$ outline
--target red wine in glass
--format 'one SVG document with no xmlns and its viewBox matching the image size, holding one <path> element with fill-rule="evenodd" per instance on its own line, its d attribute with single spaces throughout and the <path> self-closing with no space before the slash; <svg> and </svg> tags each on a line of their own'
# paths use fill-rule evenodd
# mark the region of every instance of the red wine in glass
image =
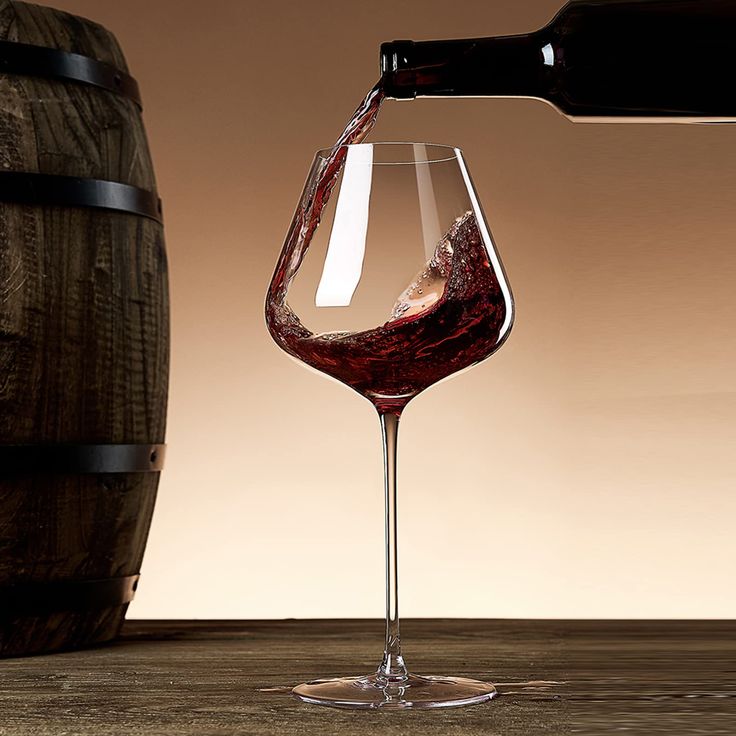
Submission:
<svg viewBox="0 0 736 736">
<path fill-rule="evenodd" d="M 343 382 L 367 398 L 381 411 L 400 412 L 409 400 L 429 386 L 490 356 L 501 344 L 501 334 L 508 312 L 507 302 L 482 242 L 482 238 L 475 215 L 468 211 L 455 222 L 439 243 L 432 258 L 398 299 L 385 323 L 368 331 L 312 334 L 287 306 L 269 312 L 269 324 L 273 338 L 285 351 L 307 364 Z"/>
</svg>

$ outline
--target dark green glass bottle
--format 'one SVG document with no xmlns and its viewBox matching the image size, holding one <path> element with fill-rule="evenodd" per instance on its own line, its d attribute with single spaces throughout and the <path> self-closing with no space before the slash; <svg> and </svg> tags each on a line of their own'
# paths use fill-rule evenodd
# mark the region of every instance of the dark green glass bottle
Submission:
<svg viewBox="0 0 736 736">
<path fill-rule="evenodd" d="M 431 41 L 395 41 L 381 45 L 382 80 L 386 96 L 401 99 L 428 96 L 529 97 L 544 100 L 572 119 L 635 119 L 736 120 L 736 0 L 572 0 L 543 28 L 528 34 L 485 38 Z"/>
</svg>

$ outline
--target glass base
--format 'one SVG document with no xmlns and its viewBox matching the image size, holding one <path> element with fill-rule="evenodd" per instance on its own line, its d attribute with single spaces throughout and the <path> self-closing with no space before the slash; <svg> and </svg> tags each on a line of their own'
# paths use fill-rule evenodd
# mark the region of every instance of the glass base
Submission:
<svg viewBox="0 0 736 736">
<path fill-rule="evenodd" d="M 455 707 L 485 702 L 496 696 L 497 691 L 491 683 L 458 677 L 422 676 L 409 674 L 404 680 L 389 683 L 375 675 L 370 676 L 316 680 L 296 686 L 291 692 L 294 696 L 308 703 L 345 708 L 428 708 Z"/>
</svg>

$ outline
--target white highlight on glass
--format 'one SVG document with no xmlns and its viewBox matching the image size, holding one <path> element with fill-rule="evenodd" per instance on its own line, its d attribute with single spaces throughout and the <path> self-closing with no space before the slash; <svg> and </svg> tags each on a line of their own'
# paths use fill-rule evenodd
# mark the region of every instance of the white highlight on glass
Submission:
<svg viewBox="0 0 736 736">
<path fill-rule="evenodd" d="M 349 306 L 361 277 L 366 245 L 373 166 L 373 144 L 356 144 L 348 147 L 323 271 L 314 301 L 317 307 L 330 307 Z"/>
<path fill-rule="evenodd" d="M 543 56 L 543 61 L 544 65 L 550 66 L 554 66 L 554 53 L 552 45 L 548 43 L 541 49 Z"/>
<path fill-rule="evenodd" d="M 413 150 L 419 200 L 422 231 L 427 262 L 433 257 L 436 247 L 442 236 L 431 172 L 431 168 L 428 164 L 429 160 L 425 144 L 418 144 L 414 143 Z"/>
<path fill-rule="evenodd" d="M 475 189 L 466 166 L 460 149 L 454 148 L 462 176 L 468 192 L 475 217 L 500 287 L 504 295 L 506 303 L 510 305 L 512 301 L 510 290 L 506 281 L 503 269 L 496 253 L 492 237 L 476 194 Z M 499 332 L 499 340 L 503 339 L 511 324 L 512 314 L 512 309 L 507 308 L 504 321 Z"/>
</svg>

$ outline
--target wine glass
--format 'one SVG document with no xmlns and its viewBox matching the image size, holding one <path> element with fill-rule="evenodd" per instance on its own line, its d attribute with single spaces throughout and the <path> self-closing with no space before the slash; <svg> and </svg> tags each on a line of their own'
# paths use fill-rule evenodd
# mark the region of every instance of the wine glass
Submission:
<svg viewBox="0 0 736 736">
<path fill-rule="evenodd" d="M 508 337 L 513 319 L 512 296 L 460 149 L 448 146 L 417 143 L 360 143 L 317 152 L 271 283 L 266 302 L 266 321 L 272 337 L 286 353 L 351 387 L 375 405 L 382 429 L 385 476 L 386 628 L 384 656 L 375 673 L 363 676 L 318 680 L 296 686 L 293 695 L 310 703 L 351 708 L 390 707 L 449 707 L 491 700 L 496 692 L 492 684 L 460 677 L 410 675 L 402 658 L 398 608 L 396 457 L 398 421 L 407 403 L 427 387 L 492 355 Z"/>
</svg>

